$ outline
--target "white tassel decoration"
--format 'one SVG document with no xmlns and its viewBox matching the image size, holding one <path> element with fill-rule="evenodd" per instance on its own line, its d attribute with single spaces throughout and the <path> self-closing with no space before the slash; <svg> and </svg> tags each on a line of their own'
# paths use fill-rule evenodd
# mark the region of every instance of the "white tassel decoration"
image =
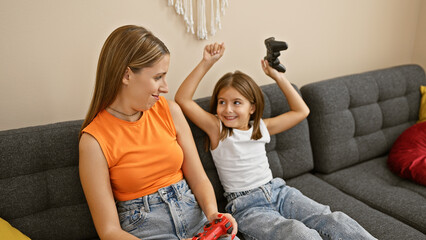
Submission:
<svg viewBox="0 0 426 240">
<path fill-rule="evenodd" d="M 216 24 L 220 30 L 222 28 L 221 24 L 220 7 L 219 9 L 220 4 L 220 0 L 216 0 L 216 16 L 215 18 Z"/>
<path fill-rule="evenodd" d="M 198 0 L 197 4 L 198 18 L 197 31 L 197 35 L 199 39 L 207 39 L 207 35 L 206 18 L 206 11 L 205 0 Z"/>
<path fill-rule="evenodd" d="M 193 15 L 192 4 L 192 0 L 184 0 L 183 5 L 184 16 L 184 20 L 186 24 L 186 31 L 191 33 L 194 34 L 194 26 Z"/>
<path fill-rule="evenodd" d="M 225 15 L 225 8 L 229 5 L 228 0 L 221 0 L 221 9 L 222 15 Z"/>
<path fill-rule="evenodd" d="M 214 4 L 214 0 L 210 0 L 211 4 L 211 12 L 210 10 L 211 14 L 210 19 L 211 19 L 210 26 L 210 33 L 213 37 L 215 35 L 216 31 L 215 17 Z"/>
<path fill-rule="evenodd" d="M 180 15 L 183 15 L 184 13 L 182 4 L 182 0 L 176 0 L 175 5 L 176 12 Z"/>
<path fill-rule="evenodd" d="M 168 0 L 168 6 L 174 6 L 175 10 L 178 15 L 182 15 L 186 26 L 186 31 L 195 34 L 194 28 L 193 7 L 193 1 L 197 1 L 197 13 L 198 15 L 196 29 L 197 27 L 197 35 L 198 39 L 207 39 L 208 35 L 206 20 L 206 0 Z M 210 32 L 211 35 L 214 36 L 218 29 L 222 29 L 221 22 L 221 15 L 225 15 L 225 9 L 228 5 L 228 0 L 210 0 L 211 13 Z"/>
<path fill-rule="evenodd" d="M 192 34 L 195 34 L 194 27 L 193 12 L 193 7 L 192 0 L 188 0 L 189 2 L 189 27 L 191 31 Z"/>
<path fill-rule="evenodd" d="M 189 6 L 189 2 L 188 0 L 184 0 L 183 2 L 184 20 L 188 28 L 189 22 L 189 12 L 188 10 Z"/>
</svg>

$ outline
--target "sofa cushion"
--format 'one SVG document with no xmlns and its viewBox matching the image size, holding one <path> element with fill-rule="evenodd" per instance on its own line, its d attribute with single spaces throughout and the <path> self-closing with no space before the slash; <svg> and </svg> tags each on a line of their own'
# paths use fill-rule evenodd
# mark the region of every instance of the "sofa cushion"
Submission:
<svg viewBox="0 0 426 240">
<path fill-rule="evenodd" d="M 97 236 L 79 179 L 78 168 L 78 133 L 83 121 L 71 121 L 54 124 L 10 130 L 0 132 L 0 151 L 3 155 L 0 159 L 0 203 L 0 216 L 17 228 L 32 239 L 85 239 L 96 238 Z"/>
<path fill-rule="evenodd" d="M 316 171 L 324 173 L 329 173 L 388 153 L 393 143 L 402 132 L 417 121 L 420 99 L 419 86 L 426 82 L 423 69 L 416 65 L 406 65 L 385 69 L 351 75 L 313 83 L 303 86 L 301 90 L 303 97 L 311 111 L 308 119 Z"/>
<path fill-rule="evenodd" d="M 325 174 L 317 175 L 321 178 L 346 193 L 374 208 L 395 218 L 425 233 L 426 233 L 426 187 L 401 178 L 390 171 L 387 165 L 387 156 L 383 156 L 330 174 Z"/>
<path fill-rule="evenodd" d="M 303 194 L 320 203 L 329 205 L 332 211 L 342 211 L 354 219 L 369 232 L 374 236 L 380 239 L 394 240 L 407 239 L 415 240 L 424 238 L 424 234 L 421 232 L 404 223 L 371 207 L 359 200 L 345 193 L 314 175 L 308 173 L 303 175 L 293 178 L 287 180 L 287 184 L 300 190 Z"/>
<path fill-rule="evenodd" d="M 388 158 L 388 163 L 389 167 L 393 172 L 401 177 L 409 179 L 426 186 L 426 122 L 421 122 L 410 127 L 401 134 L 391 148 Z"/>
<path fill-rule="evenodd" d="M 306 119 L 296 126 L 282 133 L 271 136 L 271 142 L 266 145 L 267 154 L 272 172 L 274 177 L 288 178 L 297 176 L 310 171 L 313 169 L 313 164 L 312 153 L 309 138 L 309 131 Z M 188 120 L 202 162 L 205 170 L 212 183 L 215 190 L 219 209 L 223 211 L 226 204 L 226 200 L 223 196 L 223 190 L 213 161 L 210 152 L 205 152 L 205 142 L 206 134 L 189 120 Z M 290 110 L 284 95 L 276 84 L 260 86 L 264 94 L 265 104 L 263 118 L 267 118 L 275 116 Z M 203 109 L 208 110 L 210 102 L 210 97 L 206 97 L 195 100 Z"/>
</svg>

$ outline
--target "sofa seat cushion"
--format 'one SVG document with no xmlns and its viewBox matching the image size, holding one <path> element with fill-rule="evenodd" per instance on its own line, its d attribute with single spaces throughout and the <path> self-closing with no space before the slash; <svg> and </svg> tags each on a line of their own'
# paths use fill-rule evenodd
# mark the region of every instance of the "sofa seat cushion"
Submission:
<svg viewBox="0 0 426 240">
<path fill-rule="evenodd" d="M 329 205 L 332 211 L 342 211 L 354 219 L 369 232 L 374 236 L 379 237 L 380 235 L 380 239 L 393 239 L 397 240 L 402 239 L 421 239 L 425 236 L 423 233 L 404 223 L 367 205 L 355 198 L 345 193 L 316 176 L 307 172 L 306 174 L 290 179 L 286 180 L 287 184 L 300 190 L 303 194 L 320 203 L 327 205 Z"/>
<path fill-rule="evenodd" d="M 96 238 L 96 233 L 88 207 L 86 203 L 76 205 L 64 206 L 57 208 L 52 208 L 45 211 L 39 212 L 29 215 L 9 220 L 10 224 L 29 236 L 32 240 L 41 239 L 67 239 L 71 240 L 80 239 L 87 239 Z"/>
<path fill-rule="evenodd" d="M 387 165 L 387 156 L 383 156 L 359 164 L 330 174 L 325 174 L 317 175 L 337 188 L 372 207 L 397 219 L 419 230 L 426 234 L 426 187 L 401 178 L 390 171 Z"/>
<path fill-rule="evenodd" d="M 410 179 L 416 182 L 426 186 L 426 122 L 422 122 L 412 126 L 403 132 L 398 138 L 393 145 L 388 157 L 388 164 L 391 170 L 396 174 L 404 178 Z"/>
</svg>

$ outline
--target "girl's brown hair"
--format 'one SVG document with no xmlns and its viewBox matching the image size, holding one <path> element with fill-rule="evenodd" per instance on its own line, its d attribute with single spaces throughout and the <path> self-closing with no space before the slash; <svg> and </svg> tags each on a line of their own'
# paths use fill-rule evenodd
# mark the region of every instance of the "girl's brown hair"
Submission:
<svg viewBox="0 0 426 240">
<path fill-rule="evenodd" d="M 140 26 L 127 25 L 118 28 L 112 32 L 106 40 L 100 54 L 97 67 L 95 88 L 89 109 L 81 129 L 79 137 L 81 137 L 83 129 L 90 124 L 97 114 L 111 104 L 115 99 L 122 85 L 122 80 L 128 66 L 135 73 L 146 67 L 150 67 L 160 60 L 163 56 L 170 53 L 163 42 L 146 29 Z"/>
<path fill-rule="evenodd" d="M 255 106 L 255 112 L 250 116 L 250 120 L 253 120 L 253 131 L 251 139 L 256 140 L 260 139 L 262 136 L 260 129 L 260 120 L 263 114 L 264 106 L 264 99 L 263 94 L 260 88 L 251 77 L 244 73 L 236 70 L 233 74 L 232 72 L 226 74 L 219 79 L 214 88 L 210 103 L 210 112 L 213 114 L 217 114 L 218 96 L 219 92 L 223 89 L 227 87 L 232 87 L 238 91 L 242 95 L 252 104 Z M 220 141 L 233 134 L 232 129 L 227 127 L 222 123 L 222 130 L 220 134 Z"/>
</svg>

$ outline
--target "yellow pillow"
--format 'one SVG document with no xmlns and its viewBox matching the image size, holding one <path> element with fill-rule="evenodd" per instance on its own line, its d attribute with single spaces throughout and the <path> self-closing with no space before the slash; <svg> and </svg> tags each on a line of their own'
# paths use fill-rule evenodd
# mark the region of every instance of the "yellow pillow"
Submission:
<svg viewBox="0 0 426 240">
<path fill-rule="evenodd" d="M 421 95 L 422 95 L 420 104 L 419 115 L 419 121 L 417 122 L 421 122 L 426 121 L 426 86 L 420 86 Z"/>
<path fill-rule="evenodd" d="M 17 240 L 30 240 L 30 238 L 29 238 L 23 234 L 18 230 L 10 225 L 9 223 L 1 218 L 0 219 L 0 239 Z"/>
</svg>

